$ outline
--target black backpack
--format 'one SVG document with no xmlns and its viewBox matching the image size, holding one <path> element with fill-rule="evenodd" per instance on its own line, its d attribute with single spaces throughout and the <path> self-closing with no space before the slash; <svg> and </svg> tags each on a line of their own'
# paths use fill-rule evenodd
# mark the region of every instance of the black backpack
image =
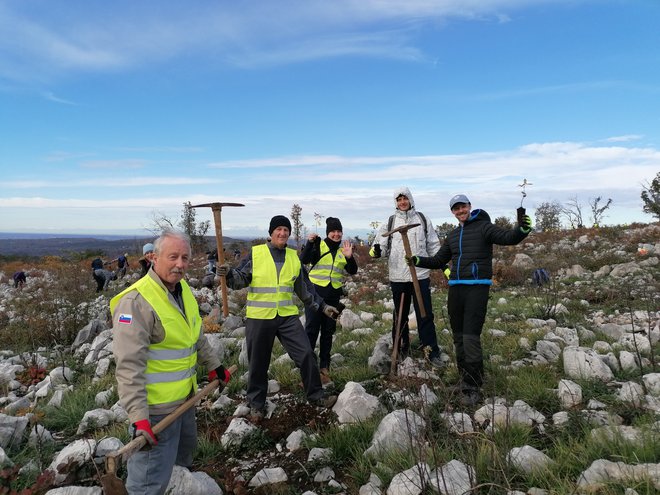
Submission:
<svg viewBox="0 0 660 495">
<path fill-rule="evenodd" d="M 420 212 L 416 212 L 422 220 L 422 224 L 424 229 L 425 239 L 428 234 L 428 227 L 427 222 L 425 216 Z M 389 218 L 387 232 L 391 231 L 395 219 L 395 215 L 391 215 Z M 391 246 L 392 237 L 388 235 L 387 244 L 387 251 L 389 254 Z"/>
</svg>

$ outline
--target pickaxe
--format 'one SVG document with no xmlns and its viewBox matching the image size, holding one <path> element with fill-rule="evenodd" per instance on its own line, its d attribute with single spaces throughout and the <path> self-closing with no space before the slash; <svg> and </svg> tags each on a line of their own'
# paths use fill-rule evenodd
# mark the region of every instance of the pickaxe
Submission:
<svg viewBox="0 0 660 495">
<path fill-rule="evenodd" d="M 218 256 L 218 260 L 219 264 L 224 264 L 225 260 L 224 255 L 222 234 L 221 213 L 222 207 L 226 206 L 239 207 L 245 206 L 244 204 L 236 203 L 230 203 L 214 202 L 205 204 L 193 205 L 192 208 L 209 207 L 212 209 L 213 213 Z M 223 310 L 223 316 L 227 317 L 229 314 L 226 278 L 222 276 L 220 281 Z"/>
<path fill-rule="evenodd" d="M 147 444 L 147 440 L 142 436 L 137 436 L 123 447 L 117 451 L 108 453 L 105 458 L 105 463 L 106 473 L 100 477 L 104 495 L 128 495 L 127 490 L 122 480 L 117 477 L 117 469 L 122 462 L 127 460 L 133 454 L 143 448 Z M 157 435 L 168 427 L 173 423 L 184 413 L 198 404 L 200 400 L 207 396 L 217 388 L 224 389 L 224 383 L 218 378 L 216 378 L 183 403 L 174 411 L 167 416 L 153 427 L 153 432 Z M 237 365 L 233 365 L 228 369 L 231 374 L 235 373 L 237 369 Z"/>
<path fill-rule="evenodd" d="M 384 237 L 388 237 L 397 232 L 401 234 L 406 257 L 412 257 L 412 253 L 407 235 L 407 231 L 422 224 L 419 223 L 415 223 L 398 227 L 381 235 Z M 425 319 L 426 313 L 417 275 L 416 270 L 414 266 L 409 266 L 410 270 L 416 298 L 420 311 L 420 316 Z"/>
</svg>

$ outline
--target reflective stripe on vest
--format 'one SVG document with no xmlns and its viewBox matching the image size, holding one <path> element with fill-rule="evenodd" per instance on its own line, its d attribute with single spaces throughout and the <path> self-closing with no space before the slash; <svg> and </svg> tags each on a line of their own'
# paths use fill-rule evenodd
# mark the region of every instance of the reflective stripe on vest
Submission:
<svg viewBox="0 0 660 495">
<path fill-rule="evenodd" d="M 347 263 L 346 259 L 340 249 L 337 250 L 334 260 L 325 241 L 323 239 L 320 244 L 321 257 L 311 269 L 309 273 L 310 281 L 319 286 L 327 286 L 330 281 L 335 289 L 339 289 L 342 285 L 346 273 L 344 269 Z M 327 263 L 333 261 L 333 265 Z"/>
<path fill-rule="evenodd" d="M 252 247 L 252 279 L 248 291 L 246 315 L 248 318 L 261 319 L 271 319 L 278 315 L 283 316 L 299 315 L 299 311 L 293 300 L 294 284 L 300 273 L 301 267 L 300 261 L 295 250 L 286 247 L 285 261 L 280 271 L 278 281 L 277 268 L 267 244 Z"/>
<path fill-rule="evenodd" d="M 197 344 L 201 330 L 201 319 L 196 301 L 186 282 L 182 280 L 182 295 L 186 316 L 181 313 L 178 307 L 170 302 L 167 290 L 159 285 L 151 276 L 147 275 L 113 298 L 110 303 L 112 314 L 120 299 L 127 293 L 136 289 L 155 311 L 165 331 L 165 336 L 162 342 L 149 345 L 145 373 L 147 400 L 148 405 L 164 404 L 177 401 L 187 398 L 191 392 L 196 392 Z"/>
</svg>

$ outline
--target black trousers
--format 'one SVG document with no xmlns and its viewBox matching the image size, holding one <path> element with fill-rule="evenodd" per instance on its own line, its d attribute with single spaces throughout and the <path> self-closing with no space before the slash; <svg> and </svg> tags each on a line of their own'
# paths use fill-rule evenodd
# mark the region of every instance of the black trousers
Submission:
<svg viewBox="0 0 660 495">
<path fill-rule="evenodd" d="M 402 325 L 399 346 L 399 355 L 405 357 L 409 351 L 409 337 L 408 316 L 410 309 L 411 300 L 412 301 L 417 319 L 419 336 L 423 346 L 428 346 L 431 350 L 428 358 L 439 357 L 439 350 L 435 328 L 430 289 L 430 278 L 419 280 L 420 290 L 423 301 L 422 301 L 426 314 L 425 318 L 421 318 L 419 303 L 414 293 L 414 287 L 412 282 L 390 282 L 393 296 L 394 308 L 392 331 L 392 341 L 395 342 L 398 319 L 398 313 L 400 309 L 401 301 L 403 295 L 403 302 Z"/>
<path fill-rule="evenodd" d="M 336 330 L 336 320 L 328 317 L 320 310 L 315 311 L 310 308 L 305 308 L 305 330 L 309 340 L 312 350 L 314 350 L 320 334 L 319 349 L 319 368 L 324 368 L 329 369 L 331 358 L 331 349 L 333 340 L 333 336 Z M 336 307 L 339 301 L 335 301 L 325 300 L 326 304 Z"/>
<path fill-rule="evenodd" d="M 321 399 L 323 392 L 318 365 L 299 317 L 295 316 L 277 316 L 272 319 L 263 320 L 250 318 L 246 319 L 246 344 L 249 363 L 247 397 L 250 407 L 263 410 L 266 402 L 268 383 L 268 373 L 274 341 L 277 337 L 288 354 L 294 362 L 295 366 L 299 368 L 306 395 L 309 400 Z"/>
<path fill-rule="evenodd" d="M 485 320 L 489 295 L 490 285 L 451 285 L 448 291 L 448 310 L 453 337 L 457 364 L 463 383 L 473 387 L 481 387 L 483 383 L 483 358 L 481 342 L 480 338 Z"/>
</svg>

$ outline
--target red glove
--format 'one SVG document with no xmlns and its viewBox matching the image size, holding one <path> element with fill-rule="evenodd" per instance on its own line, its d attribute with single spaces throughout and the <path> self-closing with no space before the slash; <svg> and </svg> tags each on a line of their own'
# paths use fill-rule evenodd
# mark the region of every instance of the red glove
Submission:
<svg viewBox="0 0 660 495">
<path fill-rule="evenodd" d="M 135 429 L 133 434 L 133 438 L 137 438 L 138 435 L 142 435 L 147 441 L 150 446 L 155 446 L 158 442 L 155 435 L 152 430 L 148 419 L 142 419 L 132 424 Z"/>
<path fill-rule="evenodd" d="M 216 369 L 209 372 L 208 377 L 210 381 L 212 381 L 219 377 L 226 385 L 228 383 L 231 377 L 231 373 L 221 365 Z"/>
</svg>

